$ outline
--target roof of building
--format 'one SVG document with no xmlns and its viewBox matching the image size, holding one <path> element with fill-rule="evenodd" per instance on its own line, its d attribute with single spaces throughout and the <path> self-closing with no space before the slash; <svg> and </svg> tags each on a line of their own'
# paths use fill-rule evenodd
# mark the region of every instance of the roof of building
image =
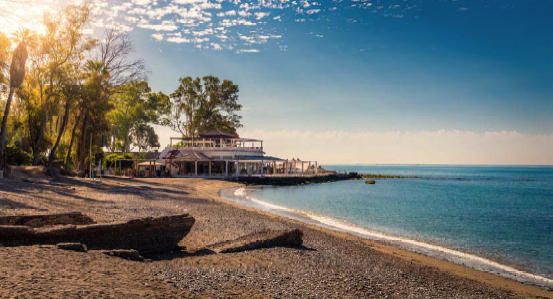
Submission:
<svg viewBox="0 0 553 299">
<path fill-rule="evenodd" d="M 108 155 L 114 154 L 123 155 L 128 155 L 133 159 L 148 159 L 148 160 L 152 159 L 156 159 L 159 157 L 160 153 L 159 151 L 149 151 L 147 152 L 109 152 L 105 154 Z"/>
<path fill-rule="evenodd" d="M 285 160 L 277 157 L 269 156 L 239 156 L 238 155 L 237 160 L 242 161 L 283 161 Z"/>
<path fill-rule="evenodd" d="M 177 149 L 174 150 L 170 150 L 167 154 L 162 154 L 164 155 L 159 158 L 164 159 L 168 159 L 182 161 L 207 161 L 211 160 L 209 157 L 202 153 L 197 151 L 181 151 Z"/>
<path fill-rule="evenodd" d="M 239 138 L 239 135 L 236 133 L 225 132 L 218 129 L 215 129 L 211 130 L 207 130 L 199 133 L 199 137 L 202 138 Z"/>
<path fill-rule="evenodd" d="M 147 161 L 141 162 L 136 165 L 140 166 L 159 166 L 164 164 L 163 161 L 156 160 L 158 161 Z"/>
</svg>

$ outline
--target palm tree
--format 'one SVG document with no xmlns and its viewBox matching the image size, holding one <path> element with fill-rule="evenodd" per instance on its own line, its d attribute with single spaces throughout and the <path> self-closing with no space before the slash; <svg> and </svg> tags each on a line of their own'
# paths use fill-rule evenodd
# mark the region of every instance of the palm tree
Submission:
<svg viewBox="0 0 553 299">
<path fill-rule="evenodd" d="M 23 40 L 15 49 L 10 67 L 10 72 L 9 93 L 5 108 L 1 126 L 0 131 L 0 169 L 4 170 L 4 162 L 5 138 L 7 126 L 7 122 L 9 114 L 11 104 L 15 90 L 20 87 L 23 82 L 25 74 L 25 65 L 27 58 L 27 49 L 26 45 Z"/>
</svg>

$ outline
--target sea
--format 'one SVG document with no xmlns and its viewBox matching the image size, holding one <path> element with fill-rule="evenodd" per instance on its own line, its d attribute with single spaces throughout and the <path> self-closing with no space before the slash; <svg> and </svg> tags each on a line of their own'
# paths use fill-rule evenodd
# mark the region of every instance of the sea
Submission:
<svg viewBox="0 0 553 299">
<path fill-rule="evenodd" d="M 398 179 L 376 179 L 375 185 L 365 184 L 363 180 L 356 180 L 282 187 L 259 187 L 224 190 L 222 195 L 234 201 L 283 216 L 385 242 L 407 249 L 501 275 L 525 282 L 553 288 L 553 166 L 461 166 L 397 165 L 326 165 L 325 168 L 341 172 L 406 176 Z"/>
</svg>

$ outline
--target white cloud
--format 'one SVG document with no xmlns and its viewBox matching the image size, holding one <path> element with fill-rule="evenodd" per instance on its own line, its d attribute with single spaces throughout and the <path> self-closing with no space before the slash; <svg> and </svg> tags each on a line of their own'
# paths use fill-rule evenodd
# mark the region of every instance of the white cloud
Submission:
<svg viewBox="0 0 553 299">
<path fill-rule="evenodd" d="M 159 41 L 163 40 L 163 34 L 159 33 L 154 33 L 153 35 L 152 33 L 152 38 L 155 40 Z"/>
<path fill-rule="evenodd" d="M 270 13 L 266 12 L 256 12 L 255 14 L 256 20 L 260 20 L 270 15 Z"/>
<path fill-rule="evenodd" d="M 92 29 L 114 28 L 120 31 L 129 32 L 138 28 L 149 32 L 154 40 L 180 43 L 205 44 L 207 39 L 217 44 L 223 49 L 235 51 L 236 48 L 241 48 L 250 43 L 250 39 L 244 39 L 239 36 L 248 36 L 254 39 L 254 43 L 269 42 L 277 38 L 264 38 L 262 36 L 281 35 L 285 32 L 277 32 L 275 24 L 286 19 L 296 22 L 306 22 L 312 20 L 324 21 L 318 15 L 326 11 L 333 11 L 347 7 L 352 7 L 380 11 L 380 15 L 399 18 L 404 16 L 403 12 L 416 6 L 401 1 L 401 6 L 392 0 L 392 4 L 373 6 L 371 0 L 333 0 L 327 10 L 318 1 L 302 0 L 186 0 L 133 0 L 127 1 L 113 0 L 53 0 L 31 1 L 12 1 L 0 0 L 0 5 L 4 11 L 10 11 L 9 16 L 0 16 L 0 24 L 5 32 L 12 33 L 20 28 L 25 27 L 41 31 L 46 29 L 41 25 L 43 13 L 56 13 L 69 3 L 81 3 L 85 1 L 91 4 L 91 11 L 93 18 Z M 214 48 L 204 44 L 202 48 Z M 224 27 L 224 31 L 213 29 Z M 282 41 L 275 46 L 282 47 Z"/>
<path fill-rule="evenodd" d="M 168 37 L 166 40 L 169 42 L 176 43 L 189 43 L 192 41 L 188 39 L 183 37 L 173 36 L 172 37 Z"/>
<path fill-rule="evenodd" d="M 239 48 L 238 53 L 258 53 L 261 51 L 258 49 L 240 49 Z"/>
<path fill-rule="evenodd" d="M 156 31 L 174 31 L 179 28 L 176 24 L 168 21 L 164 21 L 160 24 L 159 24 L 140 23 L 136 25 L 141 28 L 148 29 Z"/>
<path fill-rule="evenodd" d="M 220 44 L 216 43 L 212 43 L 210 44 L 212 49 L 215 50 L 219 51 L 223 50 L 222 46 Z"/>
</svg>

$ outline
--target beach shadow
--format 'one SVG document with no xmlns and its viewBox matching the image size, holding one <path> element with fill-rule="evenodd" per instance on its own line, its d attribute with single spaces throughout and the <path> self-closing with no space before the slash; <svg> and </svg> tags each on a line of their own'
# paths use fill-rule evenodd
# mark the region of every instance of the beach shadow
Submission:
<svg viewBox="0 0 553 299">
<path fill-rule="evenodd" d="M 284 248 L 294 249 L 300 251 L 317 251 L 316 249 L 308 247 L 301 245 L 303 246 L 277 246 L 260 248 L 248 249 L 240 251 L 234 252 L 222 253 L 218 253 L 208 248 L 202 248 L 198 250 L 190 252 L 186 250 L 186 248 L 182 247 L 178 250 L 166 253 L 143 255 L 144 257 L 153 261 L 167 261 L 175 259 L 191 257 L 199 257 L 213 255 L 218 255 L 222 256 L 229 255 L 234 253 L 238 253 L 254 251 L 263 249 Z"/>
<path fill-rule="evenodd" d="M 311 247 L 307 247 L 307 246 L 302 245 L 298 247 L 288 247 L 286 248 L 291 248 L 296 249 L 302 251 L 311 251 L 315 252 L 318 250 L 316 249 Z"/>
<path fill-rule="evenodd" d="M 0 190 L 7 193 L 11 193 L 15 195 L 23 195 L 35 199 L 44 201 L 51 204 L 57 204 L 60 202 L 52 197 L 47 196 L 46 191 L 59 195 L 70 197 L 74 199 L 80 200 L 92 203 L 113 203 L 113 201 L 101 201 L 88 197 L 76 194 L 74 188 L 76 184 L 72 182 L 57 180 L 55 182 L 45 181 L 32 181 L 26 180 L 22 181 L 12 180 L 7 184 L 0 184 Z"/>
<path fill-rule="evenodd" d="M 24 209 L 43 210 L 36 208 L 36 207 L 21 203 L 3 198 L 0 198 L 0 207 L 3 209 Z"/>
<path fill-rule="evenodd" d="M 111 184 L 103 184 L 102 178 L 97 181 L 87 181 L 72 179 L 72 182 L 70 178 L 65 180 L 72 183 L 70 184 L 77 184 L 98 190 L 113 194 L 132 194 L 144 196 L 147 199 L 155 199 L 160 195 L 175 195 L 182 196 L 190 193 L 180 188 L 167 188 L 164 184 L 145 181 L 139 181 L 127 178 L 122 178 L 108 177 L 109 181 L 118 182 L 122 184 L 134 183 L 134 185 L 129 185 L 115 186 Z"/>
<path fill-rule="evenodd" d="M 144 257 L 153 261 L 167 261 L 175 259 L 190 257 L 200 257 L 215 254 L 217 253 L 213 251 L 208 249 L 201 249 L 193 252 L 187 251 L 185 247 L 180 247 L 179 249 L 174 251 L 165 253 L 149 254 L 143 254 Z"/>
<path fill-rule="evenodd" d="M 76 178 L 68 177 L 56 177 L 58 178 L 47 181 L 26 180 L 20 181 L 13 181 L 8 185 L 4 186 L 0 184 L 0 190 L 4 189 L 8 192 L 31 194 L 35 197 L 45 199 L 37 194 L 36 190 L 46 190 L 61 195 L 89 202 L 114 203 L 111 201 L 99 201 L 95 199 L 76 194 L 75 187 L 83 187 L 88 188 L 109 194 L 122 195 L 137 195 L 142 197 L 147 200 L 153 200 L 175 196 L 181 196 L 188 195 L 189 192 L 179 189 L 174 189 L 152 186 L 147 182 L 139 182 L 141 185 L 124 185 L 120 186 L 102 182 L 102 180 L 92 181 L 88 181 Z M 111 181 L 129 182 L 129 179 L 114 179 L 110 178 Z"/>
</svg>

